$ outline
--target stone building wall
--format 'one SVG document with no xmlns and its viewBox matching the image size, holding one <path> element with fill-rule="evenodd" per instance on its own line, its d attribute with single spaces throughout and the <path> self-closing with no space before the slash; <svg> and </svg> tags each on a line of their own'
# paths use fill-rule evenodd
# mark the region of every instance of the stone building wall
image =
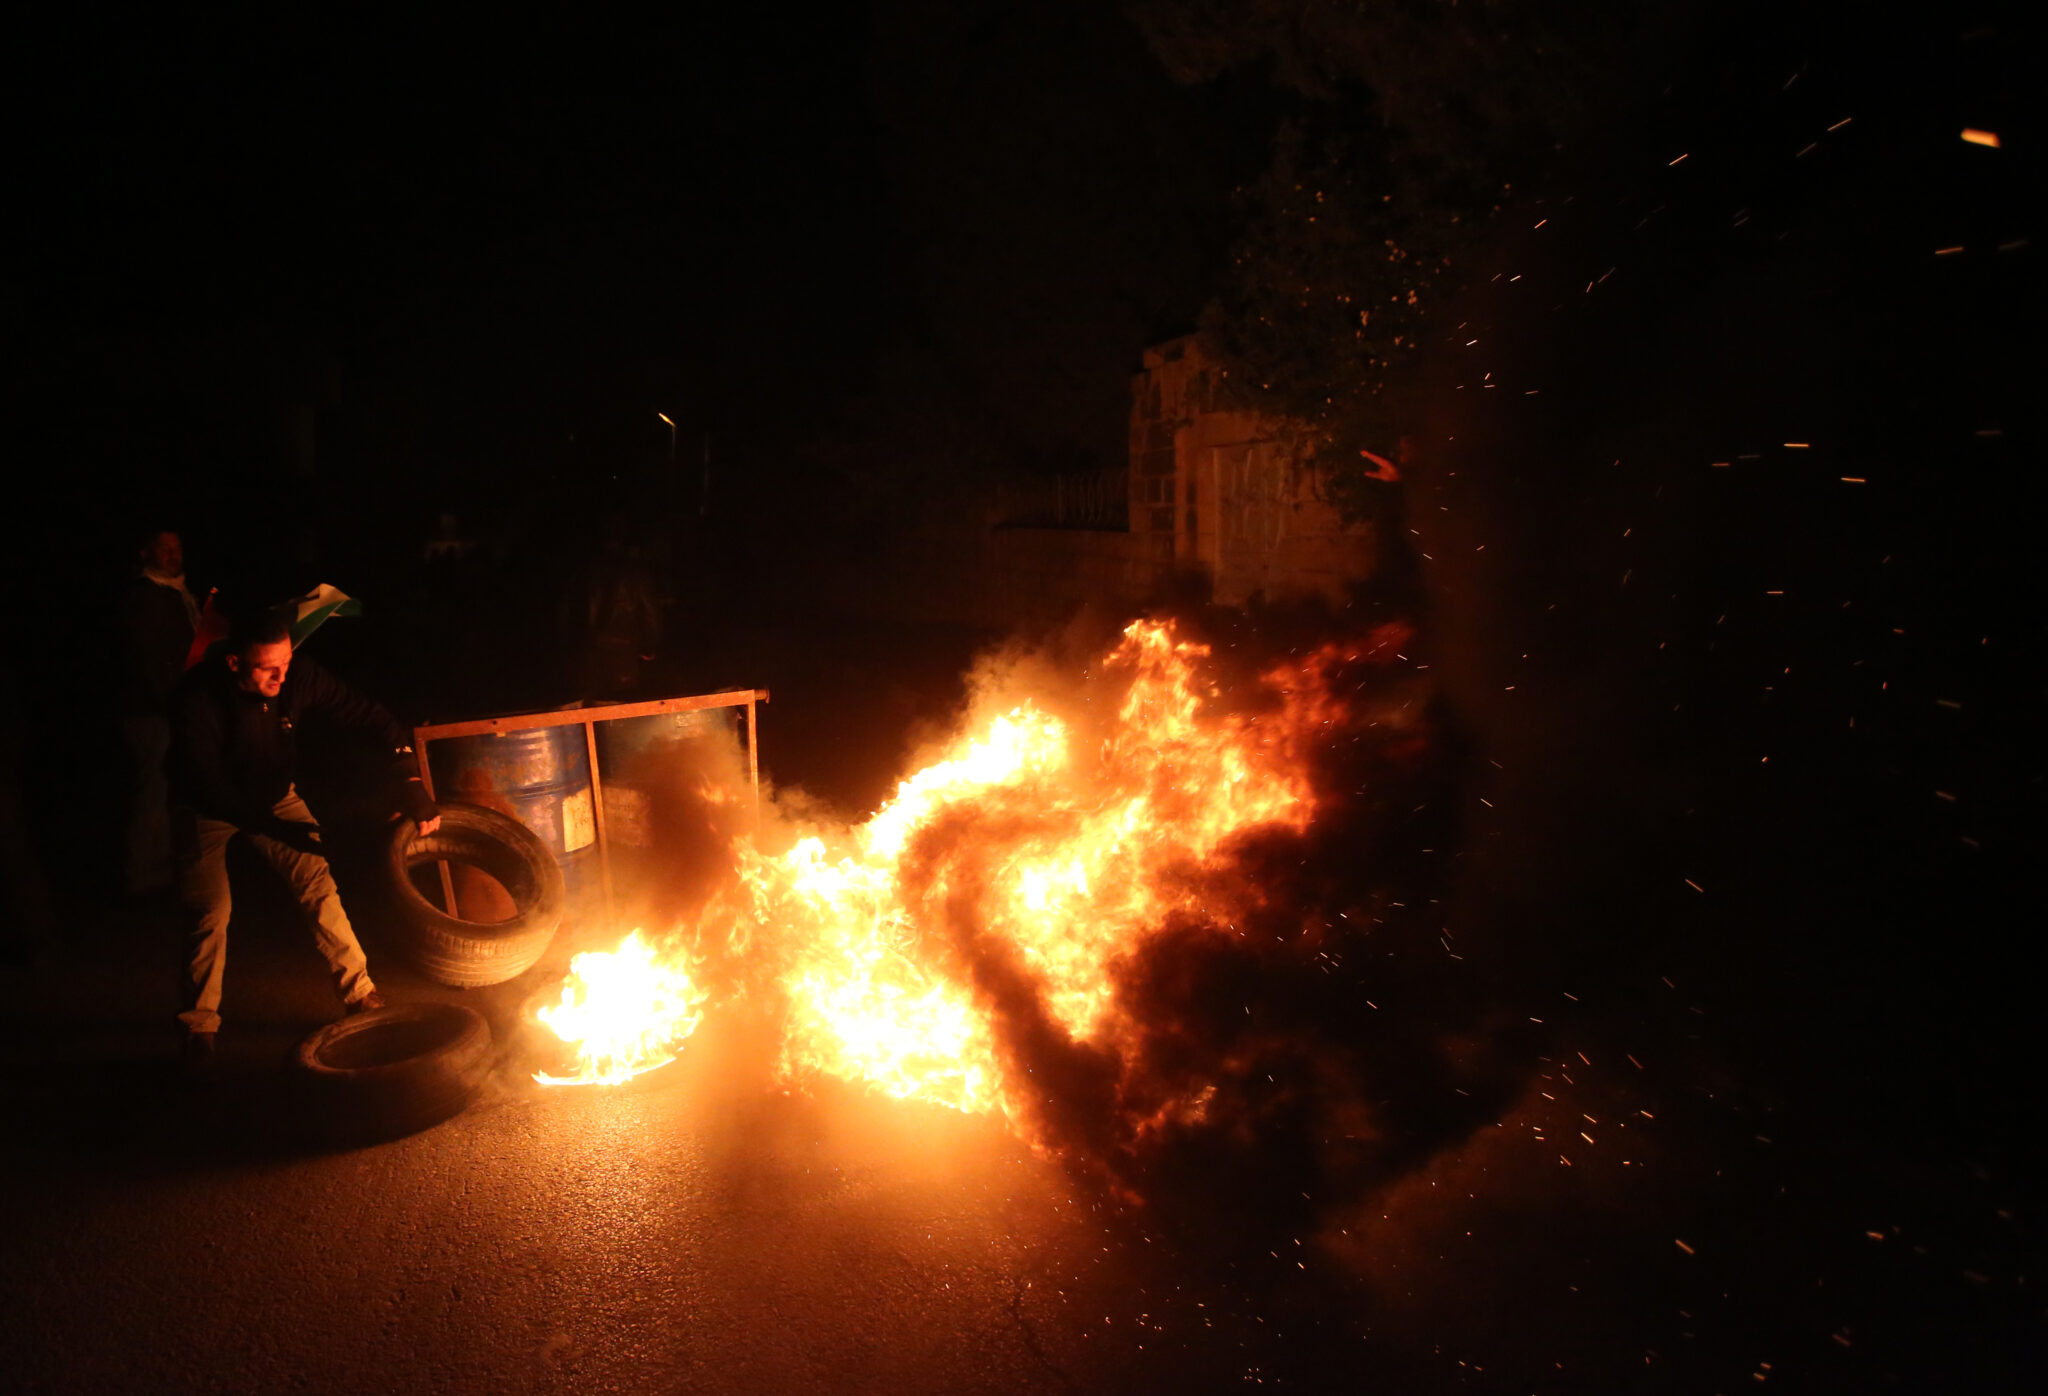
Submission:
<svg viewBox="0 0 2048 1396">
<path fill-rule="evenodd" d="M 1150 348 L 1133 383 L 1129 442 L 1128 527 L 1040 527 L 1027 523 L 952 518 L 932 527 L 922 553 L 933 581 L 912 578 L 900 609 L 904 614 L 997 627 L 1058 620 L 1084 604 L 1134 612 L 1195 581 L 1223 605 L 1242 605 L 1256 597 L 1276 602 L 1319 595 L 1341 604 L 1350 584 L 1369 575 L 1377 555 L 1369 526 L 1346 524 L 1321 493 L 1286 424 L 1228 408 L 1219 371 L 1202 357 L 1193 335 Z"/>
<path fill-rule="evenodd" d="M 1350 583 L 1369 575 L 1376 560 L 1375 540 L 1368 524 L 1348 525 L 1323 496 L 1317 472 L 1303 463 L 1297 440 L 1287 424 L 1229 408 L 1220 371 L 1203 357 L 1193 335 L 1150 348 L 1133 386 L 1131 430 L 1131 528 L 1138 552 L 1161 563 L 1207 576 L 1216 602 L 1237 606 L 1260 594 L 1271 601 L 1318 595 L 1341 602 Z"/>
</svg>

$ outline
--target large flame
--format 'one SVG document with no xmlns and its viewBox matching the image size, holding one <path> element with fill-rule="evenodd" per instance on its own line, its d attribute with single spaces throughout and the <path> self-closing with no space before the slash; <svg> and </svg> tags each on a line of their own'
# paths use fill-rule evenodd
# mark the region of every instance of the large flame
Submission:
<svg viewBox="0 0 2048 1396">
<path fill-rule="evenodd" d="M 1119 967 L 1178 916 L 1231 934 L 1232 898 L 1256 895 L 1227 877 L 1231 848 L 1254 830 L 1304 830 L 1315 809 L 1308 769 L 1309 746 L 1333 719 L 1325 651 L 1263 677 L 1255 699 L 1234 708 L 1219 702 L 1207 647 L 1180 639 L 1169 622 L 1135 622 L 1101 667 L 1096 686 L 1115 701 L 1062 720 L 1032 699 L 1006 694 L 861 825 L 809 834 L 778 855 L 741 841 L 735 881 L 711 901 L 696 927 L 695 950 L 729 966 L 733 988 L 767 988 L 787 1004 L 781 1065 L 792 1078 L 822 1074 L 970 1112 L 1026 1113 L 1014 1062 L 1005 1058 L 994 1000 L 1023 986 L 1045 1025 L 1071 1043 L 1114 1054 L 1120 1036 Z M 645 957 L 631 938 L 616 959 L 578 957 L 575 973 L 594 1002 L 607 975 L 668 973 L 685 952 Z M 628 1059 L 632 1033 L 615 1018 L 605 1071 L 586 1070 L 573 1080 L 615 1080 L 643 1067 Z M 1146 1112 L 1160 1118 L 1199 1116 L 1209 1093 L 1197 1082 L 1182 1099 L 1147 1102 Z M 652 1057 L 672 1058 L 675 1039 L 655 1030 Z"/>
</svg>

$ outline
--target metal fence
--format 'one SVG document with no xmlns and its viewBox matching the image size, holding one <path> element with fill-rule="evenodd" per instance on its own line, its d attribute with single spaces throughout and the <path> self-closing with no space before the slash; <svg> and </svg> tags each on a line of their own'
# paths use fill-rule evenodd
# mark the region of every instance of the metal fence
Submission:
<svg viewBox="0 0 2048 1396">
<path fill-rule="evenodd" d="M 1129 469 L 1115 468 L 1093 472 L 1064 474 L 1027 481 L 998 484 L 996 500 L 997 527 L 1121 531 L 1129 528 Z"/>
</svg>

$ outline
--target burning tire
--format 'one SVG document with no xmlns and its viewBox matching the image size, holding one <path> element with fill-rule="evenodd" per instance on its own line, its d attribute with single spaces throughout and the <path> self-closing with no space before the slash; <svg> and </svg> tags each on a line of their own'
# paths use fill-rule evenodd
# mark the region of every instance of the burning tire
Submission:
<svg viewBox="0 0 2048 1396">
<path fill-rule="evenodd" d="M 412 820 L 399 821 L 390 843 L 388 867 L 397 920 L 408 956 L 436 981 L 456 988 L 480 987 L 505 982 L 530 968 L 543 955 L 562 919 L 566 898 L 563 874 L 537 836 L 512 818 L 474 805 L 442 804 L 440 829 L 423 837 Z M 476 923 L 446 913 L 423 896 L 411 878 L 414 869 L 443 860 L 467 864 L 493 877 L 510 897 L 516 911 L 508 920 Z"/>
<path fill-rule="evenodd" d="M 298 1047 L 295 1061 L 307 1086 L 305 1122 L 311 1132 L 332 1142 L 365 1142 L 416 1133 L 460 1113 L 474 1098 L 488 1073 L 491 1033 L 481 1014 L 460 1005 L 426 1003 L 393 1006 L 345 1018 L 316 1032 Z"/>
</svg>

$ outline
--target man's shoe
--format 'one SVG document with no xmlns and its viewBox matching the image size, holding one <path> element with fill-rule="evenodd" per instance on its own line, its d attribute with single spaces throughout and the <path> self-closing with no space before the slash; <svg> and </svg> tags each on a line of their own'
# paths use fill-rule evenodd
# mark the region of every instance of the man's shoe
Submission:
<svg viewBox="0 0 2048 1396">
<path fill-rule="evenodd" d="M 351 1016 L 383 1009 L 388 1005 L 380 993 L 374 989 L 359 998 L 344 1004 L 344 1016 Z"/>
</svg>

